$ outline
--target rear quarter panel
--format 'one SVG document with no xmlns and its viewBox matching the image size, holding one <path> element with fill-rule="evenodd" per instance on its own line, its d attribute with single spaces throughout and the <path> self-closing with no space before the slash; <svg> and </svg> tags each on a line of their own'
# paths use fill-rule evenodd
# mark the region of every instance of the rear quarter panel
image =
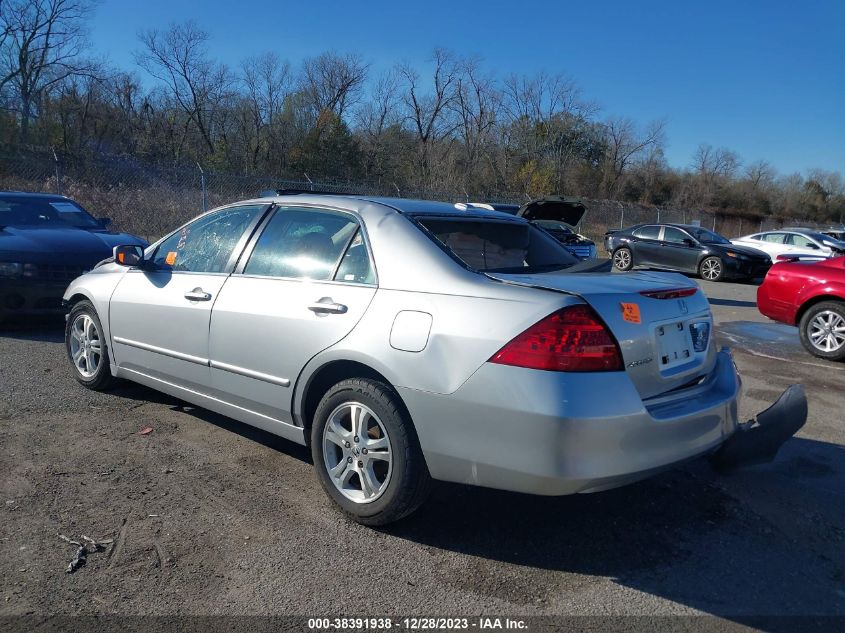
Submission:
<svg viewBox="0 0 845 633">
<path fill-rule="evenodd" d="M 353 331 L 344 339 L 315 357 L 306 365 L 297 382 L 293 411 L 300 411 L 310 378 L 323 366 L 336 360 L 349 360 L 363 363 L 378 371 L 394 386 L 439 394 L 452 394 L 480 367 L 508 341 L 547 315 L 568 304 L 582 302 L 577 297 L 548 291 L 506 285 L 479 277 L 479 284 L 470 296 L 379 289 L 366 313 Z M 391 346 L 391 334 L 397 315 L 404 310 L 431 314 L 431 328 L 424 348 L 417 352 L 402 351 Z"/>
</svg>

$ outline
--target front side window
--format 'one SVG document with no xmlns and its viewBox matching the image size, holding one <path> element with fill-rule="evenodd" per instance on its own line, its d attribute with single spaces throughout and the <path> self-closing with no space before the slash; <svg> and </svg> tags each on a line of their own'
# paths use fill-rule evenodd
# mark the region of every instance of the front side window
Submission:
<svg viewBox="0 0 845 633">
<path fill-rule="evenodd" d="M 703 243 L 720 244 L 730 244 L 730 241 L 717 233 L 700 227 L 697 227 L 688 229 L 694 238 Z"/>
<path fill-rule="evenodd" d="M 349 215 L 330 211 L 289 208 L 278 208 L 259 238 L 243 272 L 252 275 L 320 280 L 333 280 L 366 283 L 373 283 L 373 275 L 368 253 L 356 221 Z"/>
<path fill-rule="evenodd" d="M 482 219 L 431 218 L 423 217 L 417 220 L 445 249 L 471 269 L 482 272 L 503 272 L 526 273 L 565 269 L 579 261 L 556 240 L 542 230 L 527 223 L 506 222 Z"/>
<path fill-rule="evenodd" d="M 684 241 L 690 239 L 689 235 L 681 230 L 674 227 L 667 227 L 664 228 L 664 241 L 675 244 L 684 244 Z"/>
<path fill-rule="evenodd" d="M 657 240 L 659 236 L 660 230 L 660 226 L 648 225 L 635 230 L 633 234 L 636 237 L 643 239 Z"/>
<path fill-rule="evenodd" d="M 786 237 L 785 243 L 794 246 L 804 248 L 818 248 L 814 241 L 805 236 L 798 234 L 791 233 L 793 234 L 787 234 Z"/>
<path fill-rule="evenodd" d="M 231 256 L 240 239 L 265 207 L 264 205 L 249 205 L 223 209 L 207 214 L 188 224 L 166 239 L 157 247 L 153 256 L 153 260 L 157 267 L 178 272 L 194 272 L 217 273 L 225 272 Z"/>
</svg>

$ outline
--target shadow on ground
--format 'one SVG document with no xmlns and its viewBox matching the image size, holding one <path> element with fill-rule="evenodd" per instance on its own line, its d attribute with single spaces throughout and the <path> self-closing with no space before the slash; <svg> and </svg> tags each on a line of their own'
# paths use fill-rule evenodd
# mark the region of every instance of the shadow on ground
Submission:
<svg viewBox="0 0 845 633">
<path fill-rule="evenodd" d="M 845 555 L 836 553 L 845 535 L 842 511 L 836 509 L 834 518 L 820 516 L 820 508 L 833 508 L 842 503 L 844 449 L 834 444 L 793 438 L 788 455 L 769 465 L 754 467 L 737 476 L 717 477 L 703 461 L 640 483 L 603 493 L 565 497 L 536 497 L 454 485 L 439 484 L 429 502 L 413 517 L 386 530 L 396 536 L 473 557 L 469 572 L 451 580 L 457 585 L 509 599 L 544 600 L 544 592 L 554 594 L 554 574 L 537 575 L 536 570 L 610 578 L 619 584 L 713 614 L 725 616 L 791 614 L 845 614 Z M 788 520 L 760 515 L 754 503 L 746 504 L 744 488 L 750 480 L 753 494 L 765 495 L 768 501 L 784 503 L 776 511 L 791 513 Z M 501 577 L 501 567 L 482 563 L 491 560 L 513 565 L 507 577 Z M 768 489 L 753 491 L 754 481 L 767 482 Z M 811 482 L 807 490 L 794 489 Z M 613 611 L 613 605 L 595 606 Z"/>
</svg>

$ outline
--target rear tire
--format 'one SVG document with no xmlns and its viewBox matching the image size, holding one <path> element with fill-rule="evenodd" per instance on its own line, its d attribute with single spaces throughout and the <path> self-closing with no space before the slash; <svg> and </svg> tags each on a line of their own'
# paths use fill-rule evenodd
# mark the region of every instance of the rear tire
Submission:
<svg viewBox="0 0 845 633">
<path fill-rule="evenodd" d="M 328 496 L 354 521 L 369 526 L 380 526 L 399 520 L 416 510 L 424 501 L 429 491 L 431 479 L 413 426 L 396 394 L 384 383 L 362 378 L 343 380 L 335 385 L 324 395 L 315 412 L 311 432 L 311 448 L 313 460 L 320 482 Z"/>
<path fill-rule="evenodd" d="M 845 361 L 845 303 L 837 301 L 824 301 L 813 306 L 804 313 L 799 324 L 800 339 L 806 350 L 817 357 L 834 361 Z"/>
<path fill-rule="evenodd" d="M 95 308 L 91 302 L 84 300 L 75 304 L 68 315 L 65 331 L 66 350 L 73 369 L 74 376 L 79 383 L 92 390 L 99 391 L 106 390 L 114 385 L 116 380 L 111 373 L 107 343 L 103 333 L 103 329 Z"/>
<path fill-rule="evenodd" d="M 724 280 L 724 266 L 720 258 L 716 257 L 707 257 L 699 264 L 699 275 L 707 281 L 718 282 Z"/>
<path fill-rule="evenodd" d="M 624 272 L 631 270 L 633 267 L 633 258 L 632 251 L 627 247 L 621 247 L 614 251 L 612 257 L 614 267 L 618 270 Z"/>
</svg>

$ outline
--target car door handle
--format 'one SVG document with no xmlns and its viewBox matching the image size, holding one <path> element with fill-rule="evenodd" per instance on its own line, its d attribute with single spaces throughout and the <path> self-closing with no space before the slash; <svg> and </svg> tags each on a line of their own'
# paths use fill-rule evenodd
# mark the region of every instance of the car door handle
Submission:
<svg viewBox="0 0 845 633">
<path fill-rule="evenodd" d="M 308 309 L 318 314 L 345 314 L 348 310 L 346 305 L 333 302 L 330 298 L 324 298 L 308 306 Z"/>
<path fill-rule="evenodd" d="M 208 301 L 212 298 L 211 294 L 204 291 L 199 287 L 185 293 L 184 296 L 187 300 L 192 301 Z"/>
</svg>

